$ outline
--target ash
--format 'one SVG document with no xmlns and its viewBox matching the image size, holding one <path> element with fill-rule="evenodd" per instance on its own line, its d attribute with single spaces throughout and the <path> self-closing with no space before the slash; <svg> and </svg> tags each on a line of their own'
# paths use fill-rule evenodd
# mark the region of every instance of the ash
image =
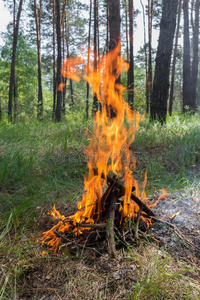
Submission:
<svg viewBox="0 0 200 300">
<path fill-rule="evenodd" d="M 153 210 L 156 214 L 158 218 L 163 218 L 163 220 L 172 224 L 180 231 L 183 238 L 176 234 L 174 230 L 164 223 L 157 222 L 147 231 L 156 238 L 155 239 L 159 241 L 159 245 L 166 250 L 167 250 L 175 257 L 179 259 L 187 260 L 192 261 L 200 259 L 200 252 L 197 248 L 200 248 L 200 201 L 199 203 L 200 194 L 195 197 L 186 193 L 177 192 L 177 193 L 165 199 L 161 199 Z M 173 220 L 168 216 L 173 216 L 173 215 L 180 211 L 180 212 Z M 190 245 L 190 242 L 193 243 L 196 249 Z M 152 197 L 152 202 L 155 201 Z"/>
</svg>

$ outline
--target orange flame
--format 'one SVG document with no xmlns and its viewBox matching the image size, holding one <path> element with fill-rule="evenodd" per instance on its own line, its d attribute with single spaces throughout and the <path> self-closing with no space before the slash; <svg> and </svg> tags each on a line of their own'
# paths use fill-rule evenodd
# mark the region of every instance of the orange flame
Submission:
<svg viewBox="0 0 200 300">
<path fill-rule="evenodd" d="M 182 212 L 181 211 L 180 209 L 179 211 L 171 216 L 169 215 L 167 216 L 171 219 L 173 219 Z"/>
<path fill-rule="evenodd" d="M 166 189 L 162 188 L 164 189 L 160 189 L 162 190 L 162 194 L 160 195 L 155 203 L 151 205 L 149 205 L 149 208 L 154 208 L 158 203 L 161 199 L 165 199 L 168 193 Z"/>
<path fill-rule="evenodd" d="M 138 131 L 139 122 L 145 118 L 138 113 L 131 110 L 128 105 L 123 99 L 122 95 L 124 91 L 124 87 L 116 82 L 122 70 L 128 71 L 128 64 L 124 62 L 120 56 L 120 44 L 117 47 L 108 53 L 108 55 L 98 60 L 100 62 L 97 69 L 92 68 L 87 65 L 86 72 L 87 75 L 81 75 L 78 66 L 84 62 L 81 58 L 67 59 L 63 64 L 62 75 L 75 80 L 80 81 L 83 76 L 93 87 L 93 93 L 97 95 L 99 102 L 101 102 L 102 110 L 97 112 L 94 117 L 93 128 L 93 133 L 90 137 L 90 142 L 85 151 L 87 158 L 88 174 L 84 180 L 84 188 L 85 192 L 82 199 L 78 204 L 78 211 L 73 215 L 67 218 L 59 213 L 54 206 L 51 214 L 53 218 L 59 220 L 58 224 L 45 233 L 42 239 L 42 243 L 49 245 L 53 251 L 56 251 L 61 241 L 61 233 L 68 232 L 76 235 L 81 234 L 83 230 L 88 230 L 88 228 L 80 228 L 76 225 L 81 222 L 90 223 L 97 222 L 101 211 L 100 206 L 101 199 L 105 190 L 106 181 L 101 178 L 102 172 L 106 178 L 109 172 L 123 179 L 126 193 L 123 197 L 123 208 L 121 204 L 119 210 L 121 213 L 121 223 L 124 225 L 127 219 L 134 220 L 137 216 L 140 207 L 130 199 L 133 185 L 136 190 L 136 196 L 140 195 L 139 188 L 136 180 L 132 177 L 132 173 L 136 167 L 136 159 L 130 150 L 130 146 L 134 140 L 137 129 Z M 146 199 L 145 188 L 147 180 L 147 174 L 146 172 L 143 187 L 143 198 Z M 98 170 L 98 175 L 94 176 L 94 168 Z M 111 109 L 116 117 L 111 118 Z M 94 222 L 94 215 L 96 212 L 98 206 L 97 215 Z M 143 219 L 148 223 L 144 213 Z"/>
<path fill-rule="evenodd" d="M 65 87 L 65 84 L 64 83 L 60 83 L 57 89 L 59 91 L 63 91 Z"/>
</svg>

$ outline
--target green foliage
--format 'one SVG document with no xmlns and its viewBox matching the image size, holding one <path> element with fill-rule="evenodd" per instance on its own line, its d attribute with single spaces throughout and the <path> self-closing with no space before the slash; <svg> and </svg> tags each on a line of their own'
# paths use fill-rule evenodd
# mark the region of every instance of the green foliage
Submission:
<svg viewBox="0 0 200 300">
<path fill-rule="evenodd" d="M 16 72 L 15 70 L 17 92 L 18 106 L 18 111 L 24 114 L 33 112 L 35 108 L 36 104 L 37 94 L 37 56 L 36 51 L 26 40 L 23 35 L 19 35 L 18 40 L 16 56 Z M 6 111 L 7 105 L 9 84 L 10 72 L 10 68 L 12 52 L 12 37 L 8 35 L 5 45 L 1 49 L 0 67 L 2 69 L 0 81 L 0 91 L 2 99 L 2 110 Z"/>
</svg>

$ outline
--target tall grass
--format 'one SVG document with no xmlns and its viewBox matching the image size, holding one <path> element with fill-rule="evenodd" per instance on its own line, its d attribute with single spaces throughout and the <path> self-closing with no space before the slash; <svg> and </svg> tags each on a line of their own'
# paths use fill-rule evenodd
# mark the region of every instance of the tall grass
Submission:
<svg viewBox="0 0 200 300">
<path fill-rule="evenodd" d="M 169 118 L 166 124 L 162 126 L 159 123 L 149 124 L 147 119 L 142 123 L 136 136 L 135 143 L 132 150 L 139 154 L 138 157 L 138 169 L 141 170 L 147 168 L 148 172 L 148 184 L 152 186 L 153 185 L 157 188 L 164 184 L 169 188 L 181 188 L 186 187 L 186 185 L 194 179 L 187 175 L 189 168 L 193 170 L 196 176 L 198 176 L 198 170 L 200 162 L 200 121 L 198 115 L 190 116 L 186 115 L 185 117 L 176 115 L 172 118 Z"/>
<path fill-rule="evenodd" d="M 71 117 L 58 124 L 48 122 L 42 123 L 36 121 L 29 123 L 21 123 L 13 125 L 2 123 L 0 125 L 0 194 L 1 198 L 0 207 L 2 217 L 6 220 L 12 211 L 13 217 L 16 221 L 26 219 L 33 218 L 35 209 L 39 205 L 50 202 L 49 206 L 61 199 L 66 201 L 74 200 L 82 188 L 83 176 L 85 172 L 86 166 L 84 162 L 83 150 L 87 138 L 83 135 L 88 125 L 86 121 L 80 116 L 71 115 Z"/>
</svg>

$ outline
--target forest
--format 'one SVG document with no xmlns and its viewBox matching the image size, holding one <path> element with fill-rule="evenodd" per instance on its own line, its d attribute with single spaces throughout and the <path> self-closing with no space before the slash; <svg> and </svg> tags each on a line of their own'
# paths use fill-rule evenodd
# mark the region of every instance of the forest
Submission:
<svg viewBox="0 0 200 300">
<path fill-rule="evenodd" d="M 5 32 L 0 33 L 3 41 L 0 45 L 0 299 L 84 299 L 88 300 L 191 299 L 200 299 L 200 222 L 199 218 L 200 198 L 200 108 L 199 23 L 200 0 L 1 0 L 11 17 Z"/>
</svg>

